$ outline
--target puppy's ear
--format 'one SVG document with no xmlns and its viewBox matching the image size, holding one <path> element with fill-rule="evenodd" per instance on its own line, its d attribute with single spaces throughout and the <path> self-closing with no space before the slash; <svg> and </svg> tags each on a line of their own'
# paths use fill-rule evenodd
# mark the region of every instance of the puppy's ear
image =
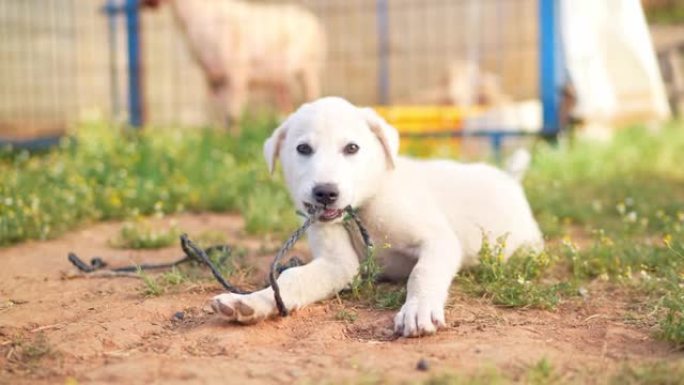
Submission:
<svg viewBox="0 0 684 385">
<path fill-rule="evenodd" d="M 264 156 L 268 166 L 269 171 L 272 175 L 275 169 L 275 162 L 279 155 L 281 146 L 285 138 L 288 126 L 289 119 L 286 119 L 272 134 L 265 142 L 263 148 Z"/>
<path fill-rule="evenodd" d="M 395 169 L 395 164 L 399 149 L 399 135 L 396 129 L 387 122 L 371 108 L 365 107 L 367 108 L 359 108 L 371 130 L 378 138 L 383 148 L 387 162 L 388 167 L 391 169 Z"/>
</svg>

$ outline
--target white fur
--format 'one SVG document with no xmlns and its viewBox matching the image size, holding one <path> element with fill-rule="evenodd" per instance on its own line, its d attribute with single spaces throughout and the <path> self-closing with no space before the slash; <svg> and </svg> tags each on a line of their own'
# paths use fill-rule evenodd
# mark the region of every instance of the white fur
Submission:
<svg viewBox="0 0 684 385">
<path fill-rule="evenodd" d="M 448 160 L 418 160 L 397 156 L 399 140 L 397 132 L 370 109 L 360 109 L 340 98 L 328 97 L 304 105 L 287 119 L 264 144 L 264 153 L 271 170 L 277 157 L 281 160 L 286 181 L 296 207 L 304 209 L 304 202 L 313 203 L 312 189 L 315 184 L 332 183 L 339 187 L 339 198 L 333 207 L 340 208 L 350 205 L 358 209 L 378 248 L 386 277 L 396 279 L 408 277 L 407 300 L 395 318 L 395 330 L 406 337 L 431 334 L 445 324 L 444 309 L 452 279 L 463 265 L 475 263 L 484 233 L 491 239 L 507 234 L 505 255 L 509 256 L 520 247 L 542 248 L 542 236 L 519 183 L 505 172 L 484 164 L 467 165 Z M 359 258 L 340 219 L 328 222 L 316 222 L 309 230 L 309 242 L 314 260 L 307 265 L 286 270 L 278 280 L 286 307 L 296 309 L 333 295 L 346 286 L 358 271 Z M 225 318 L 242 322 L 253 322 L 277 313 L 271 288 L 247 295 L 225 294 L 214 297 L 214 305 Z M 315 151 L 309 156 L 298 154 L 296 146 L 307 142 Z M 361 148 L 356 154 L 347 155 L 342 150 L 351 141 Z"/>
</svg>

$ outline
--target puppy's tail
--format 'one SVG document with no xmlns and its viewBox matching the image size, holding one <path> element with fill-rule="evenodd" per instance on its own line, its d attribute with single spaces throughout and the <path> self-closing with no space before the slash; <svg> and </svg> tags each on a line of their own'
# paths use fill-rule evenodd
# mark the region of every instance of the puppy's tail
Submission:
<svg viewBox="0 0 684 385">
<path fill-rule="evenodd" d="M 521 182 L 531 163 L 531 155 L 529 151 L 523 148 L 519 148 L 506 160 L 505 165 L 505 169 L 508 174 L 512 177 L 519 182 Z"/>
</svg>

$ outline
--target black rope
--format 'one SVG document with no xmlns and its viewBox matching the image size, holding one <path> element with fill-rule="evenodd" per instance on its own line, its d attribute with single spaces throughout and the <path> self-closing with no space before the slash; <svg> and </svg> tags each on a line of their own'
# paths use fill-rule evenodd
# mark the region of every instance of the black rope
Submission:
<svg viewBox="0 0 684 385">
<path fill-rule="evenodd" d="M 139 264 L 107 269 L 108 271 L 117 272 L 133 272 L 151 270 L 172 268 L 187 262 L 194 261 L 204 263 L 201 257 L 194 254 L 188 254 L 187 252 L 185 256 L 173 262 L 168 263 L 150 264 Z M 83 273 L 90 273 L 104 269 L 109 265 L 99 257 L 95 257 L 91 259 L 90 264 L 87 264 L 74 253 L 70 252 L 68 255 L 68 260 Z M 216 245 L 203 249 L 203 253 L 207 255 L 218 251 L 227 255 L 232 251 L 228 245 Z"/>
<path fill-rule="evenodd" d="M 217 281 L 228 291 L 237 294 L 249 294 L 254 292 L 241 289 L 233 285 L 224 278 L 207 255 L 217 250 L 226 253 L 230 253 L 230 247 L 226 245 L 214 246 L 204 249 L 197 247 L 186 234 L 181 234 L 180 239 L 181 248 L 186 256 L 172 263 L 148 264 L 134 265 L 108 269 L 113 272 L 133 272 L 144 270 L 171 268 L 190 261 L 200 262 L 208 267 Z M 270 266 L 269 277 L 269 283 L 274 293 L 274 297 L 279 314 L 284 318 L 289 313 L 283 301 L 277 279 L 284 269 L 302 264 L 295 256 L 287 264 L 281 265 L 280 260 L 298 241 L 315 221 L 322 208 L 311 206 L 304 222 L 287 240 L 279 250 Z M 104 269 L 108 265 L 100 257 L 92 258 L 90 265 L 82 261 L 75 253 L 70 252 L 67 259 L 82 272 L 89 273 Z M 367 230 L 363 225 L 356 211 L 348 205 L 343 211 L 355 222 L 368 252 L 374 246 Z"/>
<path fill-rule="evenodd" d="M 277 280 L 278 275 L 277 272 L 277 268 L 279 264 L 279 261 L 286 252 L 290 250 L 303 235 L 313 222 L 315 219 L 315 209 L 314 212 L 309 215 L 302 226 L 294 232 L 280 249 L 274 258 L 273 262 L 271 263 L 269 275 L 269 282 L 274 293 L 274 297 L 280 316 L 285 317 L 289 313 L 282 299 L 279 286 Z"/>
<path fill-rule="evenodd" d="M 356 211 L 350 206 L 345 207 L 345 211 L 354 221 L 362 237 L 365 246 L 367 250 L 373 248 L 373 243 L 368 231 L 363 225 L 361 221 L 357 211 Z"/>
<path fill-rule="evenodd" d="M 186 234 L 182 234 L 180 237 L 181 247 L 184 252 L 190 257 L 200 261 L 204 264 L 209 267 L 212 273 L 219 283 L 227 290 L 237 294 L 249 294 L 251 292 L 240 289 L 230 283 L 223 277 L 218 269 L 214 265 L 209 258 L 206 252 L 191 242 Z"/>
</svg>

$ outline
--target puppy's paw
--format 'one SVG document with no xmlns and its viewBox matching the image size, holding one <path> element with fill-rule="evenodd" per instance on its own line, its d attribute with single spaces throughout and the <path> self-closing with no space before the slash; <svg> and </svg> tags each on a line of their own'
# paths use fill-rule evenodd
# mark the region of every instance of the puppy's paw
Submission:
<svg viewBox="0 0 684 385">
<path fill-rule="evenodd" d="M 400 311 L 395 317 L 394 322 L 395 324 L 394 329 L 396 333 L 405 337 L 416 337 L 433 334 L 440 328 L 445 326 L 444 310 L 443 305 L 430 301 L 414 299 L 409 299 L 402 307 Z"/>
<path fill-rule="evenodd" d="M 258 293 L 254 293 L 245 295 L 230 293 L 226 293 L 215 296 L 212 300 L 212 308 L 223 318 L 230 321 L 236 321 L 245 324 L 251 324 L 262 320 L 275 313 L 275 307 L 272 301 L 265 298 Z"/>
</svg>

